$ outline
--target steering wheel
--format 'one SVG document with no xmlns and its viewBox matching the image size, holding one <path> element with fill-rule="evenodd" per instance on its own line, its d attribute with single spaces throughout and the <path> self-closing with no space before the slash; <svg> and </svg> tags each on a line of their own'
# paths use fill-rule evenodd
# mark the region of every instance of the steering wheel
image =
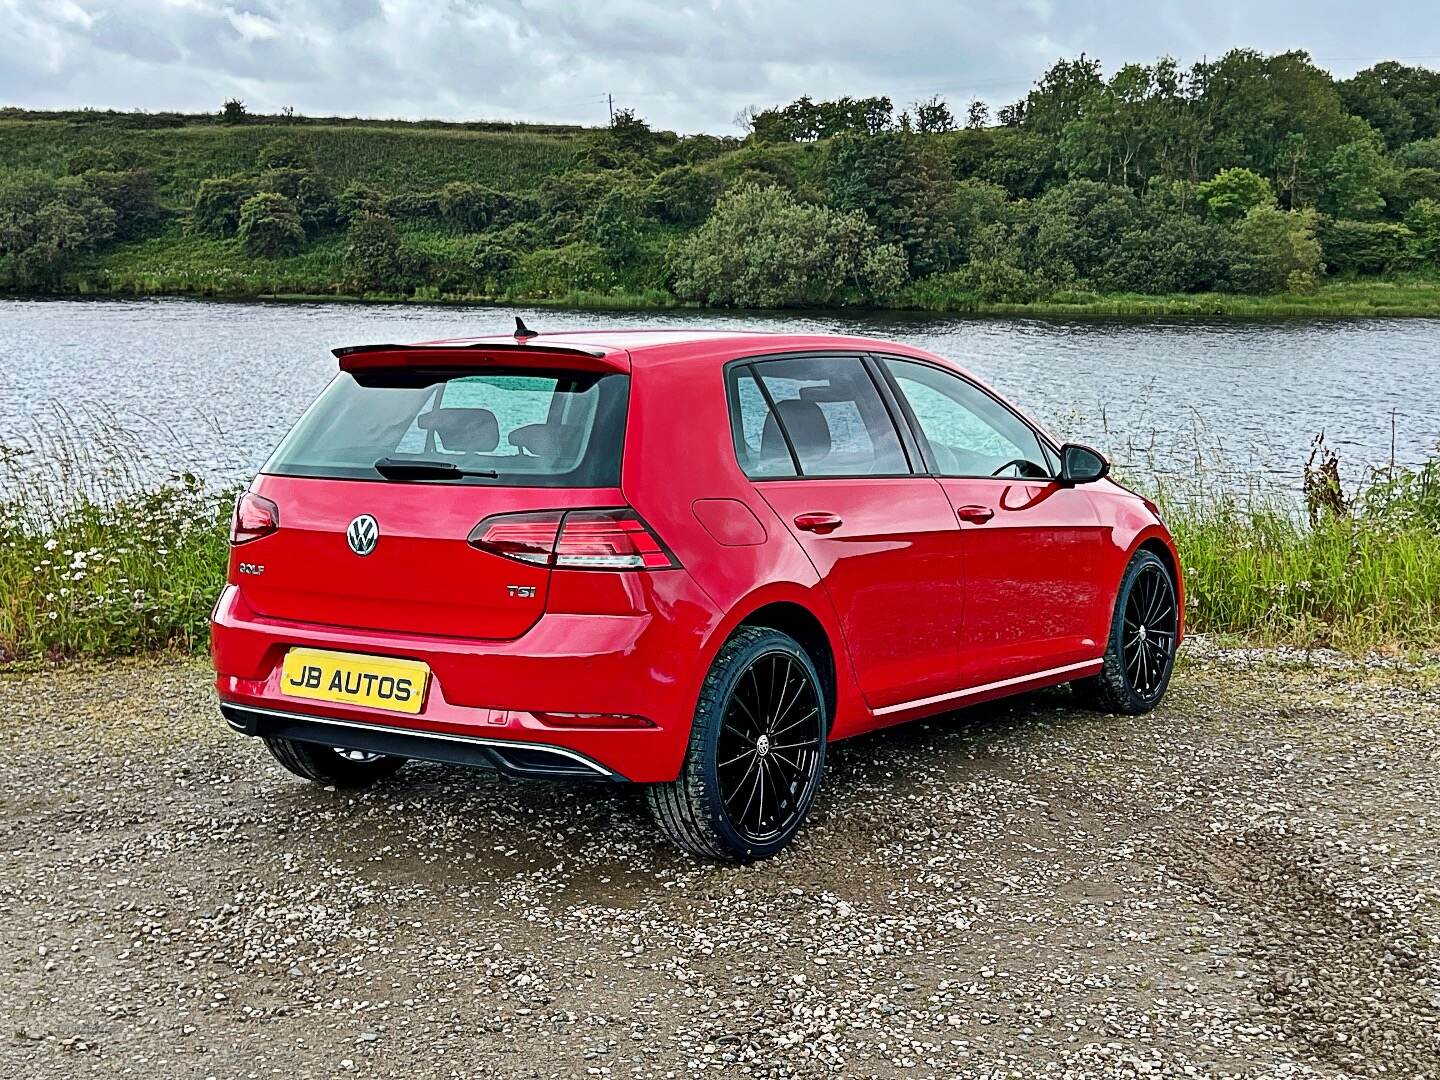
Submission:
<svg viewBox="0 0 1440 1080">
<path fill-rule="evenodd" d="M 1028 469 L 1033 468 L 1033 464 L 1027 459 L 1010 459 L 993 471 L 990 476 L 999 476 L 1001 472 L 1013 466 L 1019 471 L 1020 476 L 1024 477 L 1028 476 Z"/>
</svg>

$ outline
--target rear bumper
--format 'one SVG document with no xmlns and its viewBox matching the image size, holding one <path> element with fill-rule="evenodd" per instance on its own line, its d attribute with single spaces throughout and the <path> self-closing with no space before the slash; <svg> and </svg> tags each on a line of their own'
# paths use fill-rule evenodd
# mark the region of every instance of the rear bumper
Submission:
<svg viewBox="0 0 1440 1080">
<path fill-rule="evenodd" d="M 278 737 L 416 759 L 489 768 L 526 778 L 624 781 L 628 779 L 572 750 L 549 745 L 467 735 L 444 735 L 366 722 L 339 720 L 221 702 L 221 712 L 230 727 L 241 734 L 265 737 Z"/>
<path fill-rule="evenodd" d="M 387 633 L 276 619 L 253 612 L 236 586 L 226 586 L 212 616 L 211 641 L 220 706 L 233 727 L 250 734 L 288 734 L 292 738 L 418 758 L 494 766 L 522 775 L 537 775 L 552 758 L 571 761 L 581 775 L 645 782 L 666 782 L 677 777 L 688 742 L 710 637 L 720 620 L 712 604 L 683 571 L 655 574 L 656 601 L 635 615 L 547 614 L 520 639 L 501 641 Z M 432 675 L 420 713 L 412 715 L 291 697 L 281 692 L 281 669 L 286 651 L 298 646 L 418 660 L 428 664 Z M 572 727 L 546 722 L 546 715 L 567 713 L 643 717 L 652 727 Z M 386 740 L 392 749 L 355 740 Z"/>
</svg>

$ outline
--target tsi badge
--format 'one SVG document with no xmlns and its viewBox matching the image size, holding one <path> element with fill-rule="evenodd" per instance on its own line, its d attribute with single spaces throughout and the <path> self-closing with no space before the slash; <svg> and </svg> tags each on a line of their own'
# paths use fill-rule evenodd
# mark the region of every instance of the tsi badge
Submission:
<svg viewBox="0 0 1440 1080">
<path fill-rule="evenodd" d="M 507 589 L 508 597 L 521 599 L 528 598 L 535 598 L 537 591 L 535 586 L 508 584 Z"/>
<path fill-rule="evenodd" d="M 368 514 L 363 514 L 353 519 L 349 524 L 346 531 L 348 545 L 357 556 L 367 556 L 375 550 L 379 536 L 378 524 L 375 518 Z"/>
</svg>

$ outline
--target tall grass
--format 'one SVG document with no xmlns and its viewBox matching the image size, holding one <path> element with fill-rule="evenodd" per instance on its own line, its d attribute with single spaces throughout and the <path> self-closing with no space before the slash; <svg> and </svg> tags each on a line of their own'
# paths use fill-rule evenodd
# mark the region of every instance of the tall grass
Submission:
<svg viewBox="0 0 1440 1080">
<path fill-rule="evenodd" d="M 210 490 L 194 475 L 183 475 L 157 485 L 141 481 L 144 444 L 135 434 L 91 416 L 82 424 L 58 409 L 27 438 L 0 446 L 0 661 L 86 655 L 109 656 L 171 648 L 195 651 L 207 642 L 207 615 L 224 580 L 230 495 Z"/>
<path fill-rule="evenodd" d="M 227 522 L 233 493 L 215 491 L 188 474 L 157 485 L 146 481 L 145 454 L 154 437 L 118 428 L 98 416 L 75 418 L 56 411 L 27 439 L 0 446 L 0 660 L 119 655 L 160 649 L 199 650 L 205 648 L 207 615 L 225 579 Z M 1311 461 L 1304 504 L 1281 501 L 1258 492 L 1236 494 L 1197 482 L 1156 491 L 1184 562 L 1188 588 L 1188 625 L 1192 631 L 1231 634 L 1260 642 L 1336 646 L 1349 650 L 1440 647 L 1440 456 L 1416 469 L 1394 467 L 1370 474 L 1354 490 L 1341 490 L 1333 457 Z"/>
</svg>

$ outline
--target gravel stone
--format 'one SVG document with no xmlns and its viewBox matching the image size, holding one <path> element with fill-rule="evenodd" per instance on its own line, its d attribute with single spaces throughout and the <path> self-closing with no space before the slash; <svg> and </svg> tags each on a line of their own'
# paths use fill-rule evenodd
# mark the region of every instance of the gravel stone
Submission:
<svg viewBox="0 0 1440 1080">
<path fill-rule="evenodd" d="M 1085 1078 L 1440 1078 L 1440 664 L 1228 647 L 1198 639 L 1187 646 L 1165 707 L 1145 718 L 1108 717 L 1075 709 L 1066 690 L 1050 691 L 836 744 L 811 822 L 791 849 L 763 865 L 724 868 L 695 861 L 662 843 L 637 789 L 521 782 L 463 768 L 411 763 L 391 782 L 357 794 L 298 782 L 219 720 L 204 663 L 169 658 L 0 672 L 0 912 L 0 1077 L 679 1077 L 712 1072 L 742 1077 Z"/>
</svg>

